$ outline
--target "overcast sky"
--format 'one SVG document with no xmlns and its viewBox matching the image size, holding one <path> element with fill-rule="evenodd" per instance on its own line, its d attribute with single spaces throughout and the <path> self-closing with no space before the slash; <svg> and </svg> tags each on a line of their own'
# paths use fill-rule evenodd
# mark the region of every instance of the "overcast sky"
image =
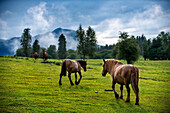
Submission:
<svg viewBox="0 0 170 113">
<path fill-rule="evenodd" d="M 86 30 L 90 25 L 96 32 L 96 36 L 99 44 L 103 45 L 116 43 L 119 35 L 119 31 L 125 31 L 132 35 L 136 36 L 144 34 L 148 38 L 152 38 L 157 36 L 161 31 L 170 32 L 170 1 L 166 0 L 121 0 L 0 0 L 0 39 L 8 39 L 12 37 L 18 37 L 22 35 L 24 28 L 31 27 L 31 35 L 33 36 L 51 31 L 59 27 L 67 29 L 77 30 L 80 24 Z"/>
</svg>

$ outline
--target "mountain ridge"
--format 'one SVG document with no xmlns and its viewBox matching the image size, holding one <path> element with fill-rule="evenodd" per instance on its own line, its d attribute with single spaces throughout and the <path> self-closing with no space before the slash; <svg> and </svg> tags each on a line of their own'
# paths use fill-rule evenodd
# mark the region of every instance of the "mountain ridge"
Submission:
<svg viewBox="0 0 170 113">
<path fill-rule="evenodd" d="M 39 41 L 40 47 L 48 48 L 51 45 L 56 45 L 57 50 L 58 48 L 58 40 L 60 35 L 63 34 L 64 34 L 64 35 L 66 39 L 66 47 L 68 51 L 68 49 L 72 49 L 76 50 L 78 42 L 76 36 L 75 38 L 76 34 L 76 31 L 69 29 L 57 28 L 53 30 L 54 31 L 43 33 L 45 34 L 39 34 L 32 37 L 32 41 L 31 45 L 33 45 L 33 42 L 37 39 Z M 7 40 L 0 39 L 0 55 L 8 55 L 10 56 L 15 55 L 17 49 L 21 47 L 20 43 L 21 37 L 13 37 Z"/>
</svg>

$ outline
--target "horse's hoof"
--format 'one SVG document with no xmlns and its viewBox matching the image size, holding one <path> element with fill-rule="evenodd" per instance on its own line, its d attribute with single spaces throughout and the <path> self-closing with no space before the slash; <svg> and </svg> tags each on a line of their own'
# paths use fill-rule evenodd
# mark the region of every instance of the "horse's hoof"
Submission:
<svg viewBox="0 0 170 113">
<path fill-rule="evenodd" d="M 119 96 L 116 92 L 115 97 L 117 100 L 119 97 Z"/>
<path fill-rule="evenodd" d="M 135 102 L 135 105 L 139 105 L 138 101 L 136 104 Z"/>
<path fill-rule="evenodd" d="M 62 83 L 59 83 L 59 85 L 62 85 Z"/>
<path fill-rule="evenodd" d="M 129 98 L 128 100 L 127 98 L 125 102 L 130 102 Z"/>
<path fill-rule="evenodd" d="M 77 85 L 80 83 L 76 82 L 74 83 Z"/>
<path fill-rule="evenodd" d="M 121 99 L 123 99 L 123 96 L 118 97 Z"/>
<path fill-rule="evenodd" d="M 71 85 L 73 86 L 75 84 L 72 83 Z"/>
</svg>

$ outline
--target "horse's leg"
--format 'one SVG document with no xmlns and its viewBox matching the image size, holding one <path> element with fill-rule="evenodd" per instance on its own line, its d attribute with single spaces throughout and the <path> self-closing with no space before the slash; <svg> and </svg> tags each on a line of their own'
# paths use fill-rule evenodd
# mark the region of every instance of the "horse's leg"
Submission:
<svg viewBox="0 0 170 113">
<path fill-rule="evenodd" d="M 120 99 L 123 99 L 123 86 L 122 83 L 120 87 L 121 93 Z"/>
<path fill-rule="evenodd" d="M 70 84 L 73 85 L 74 85 L 71 79 L 71 73 L 69 71 L 68 75 L 69 81 L 70 79 Z"/>
<path fill-rule="evenodd" d="M 127 96 L 126 102 L 129 102 L 130 100 L 130 89 L 129 84 L 126 84 L 127 92 L 128 93 Z"/>
<path fill-rule="evenodd" d="M 136 88 L 136 94 L 135 92 L 136 96 L 136 101 L 135 105 L 139 105 L 139 89 L 137 85 Z"/>
<path fill-rule="evenodd" d="M 116 100 L 117 98 L 118 100 L 119 96 L 118 94 L 115 90 L 115 84 L 116 84 L 113 80 L 112 84 L 112 88 L 114 92 Z"/>
<path fill-rule="evenodd" d="M 136 96 L 136 101 L 135 105 L 139 105 L 139 90 L 138 85 L 134 86 L 133 85 L 133 90 Z"/>
<path fill-rule="evenodd" d="M 78 85 L 80 82 L 82 77 L 81 72 L 82 71 L 77 72 L 79 73 L 80 77 L 76 85 Z"/>
<path fill-rule="evenodd" d="M 62 77 L 61 73 L 60 76 L 59 85 L 62 85 L 61 81 Z"/>
<path fill-rule="evenodd" d="M 77 73 L 75 71 L 75 84 L 78 85 L 77 78 Z"/>
</svg>

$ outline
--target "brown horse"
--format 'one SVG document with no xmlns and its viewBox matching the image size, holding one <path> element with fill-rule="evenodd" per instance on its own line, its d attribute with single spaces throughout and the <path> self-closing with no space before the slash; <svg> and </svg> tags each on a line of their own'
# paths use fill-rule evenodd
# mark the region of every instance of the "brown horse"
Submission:
<svg viewBox="0 0 170 113">
<path fill-rule="evenodd" d="M 72 61 L 68 59 L 66 59 L 62 62 L 61 67 L 61 71 L 60 76 L 59 85 L 62 85 L 61 80 L 63 75 L 66 76 L 66 71 L 68 71 L 68 77 L 70 81 L 70 84 L 73 85 L 74 85 L 71 79 L 71 73 L 75 73 L 75 84 L 78 85 L 79 84 L 82 77 L 81 72 L 81 66 L 84 70 L 85 71 L 86 71 L 86 67 L 87 63 L 88 62 L 80 60 L 74 61 Z M 77 71 L 79 73 L 80 77 L 77 83 Z"/>
<path fill-rule="evenodd" d="M 32 56 L 34 59 L 35 57 L 35 61 L 38 57 L 39 55 L 36 51 Z"/>
<path fill-rule="evenodd" d="M 46 50 L 43 49 L 43 53 L 42 57 L 44 60 L 45 61 L 46 61 L 48 57 L 48 53 L 44 51 Z"/>
<path fill-rule="evenodd" d="M 116 98 L 118 99 L 119 97 L 118 93 L 115 90 L 115 84 L 117 83 L 121 85 L 120 87 L 121 93 L 121 94 L 120 98 L 123 99 L 123 85 L 125 85 L 126 86 L 128 95 L 127 96 L 126 102 L 129 102 L 130 100 L 130 90 L 129 85 L 130 83 L 136 96 L 136 101 L 135 105 L 139 105 L 139 90 L 138 86 L 139 76 L 139 71 L 137 67 L 133 65 L 129 64 L 130 65 L 122 65 L 124 64 L 116 60 L 108 60 L 106 61 L 103 59 L 104 62 L 103 67 L 102 75 L 105 76 L 106 76 L 106 75 L 108 71 L 109 75 L 110 73 L 113 80 L 112 83 L 112 87 Z"/>
</svg>

